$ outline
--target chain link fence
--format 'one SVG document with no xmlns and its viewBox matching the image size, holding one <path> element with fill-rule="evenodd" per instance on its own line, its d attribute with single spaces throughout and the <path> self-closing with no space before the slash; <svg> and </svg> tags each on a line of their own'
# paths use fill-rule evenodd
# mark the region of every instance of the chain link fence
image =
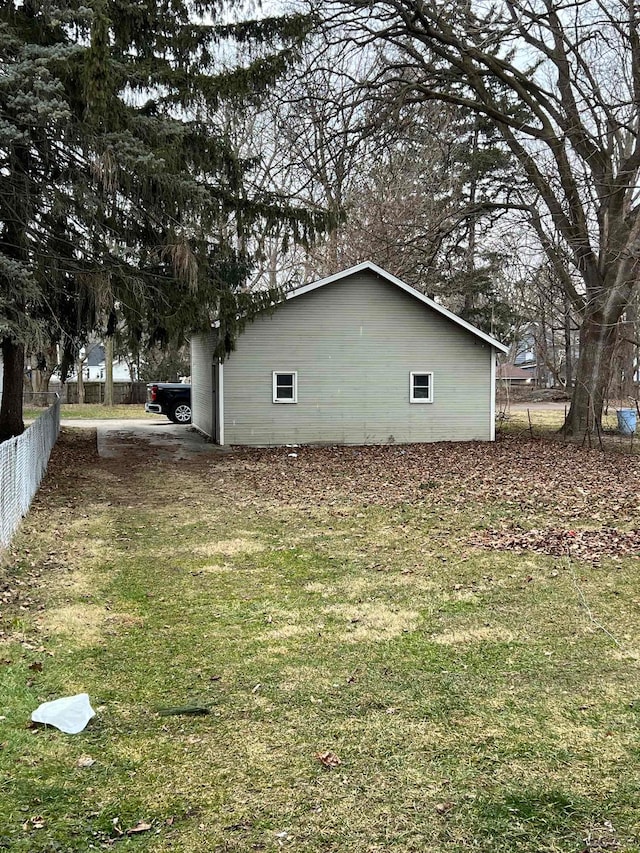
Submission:
<svg viewBox="0 0 640 853">
<path fill-rule="evenodd" d="M 60 431 L 60 403 L 59 398 L 21 435 L 0 443 L 0 549 L 8 546 L 14 533 L 28 510 L 46 470 L 50 454 Z"/>
</svg>

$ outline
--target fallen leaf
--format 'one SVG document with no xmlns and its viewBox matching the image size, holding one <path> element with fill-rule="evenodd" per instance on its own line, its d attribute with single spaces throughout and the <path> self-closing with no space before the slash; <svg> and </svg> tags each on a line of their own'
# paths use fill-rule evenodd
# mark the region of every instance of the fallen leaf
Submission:
<svg viewBox="0 0 640 853">
<path fill-rule="evenodd" d="M 126 830 L 126 835 L 131 835 L 144 832 L 149 830 L 153 827 L 151 824 L 141 819 L 135 826 L 130 828 Z"/>
<path fill-rule="evenodd" d="M 314 757 L 324 766 L 330 769 L 337 767 L 341 764 L 341 759 L 333 752 L 328 750 L 323 752 L 317 752 Z"/>
<path fill-rule="evenodd" d="M 82 754 L 78 759 L 76 763 L 79 768 L 87 768 L 92 766 L 95 764 L 95 760 L 91 756 L 87 754 Z"/>
<path fill-rule="evenodd" d="M 442 802 L 435 805 L 435 809 L 438 814 L 443 815 L 449 812 L 456 805 L 452 802 Z"/>
</svg>

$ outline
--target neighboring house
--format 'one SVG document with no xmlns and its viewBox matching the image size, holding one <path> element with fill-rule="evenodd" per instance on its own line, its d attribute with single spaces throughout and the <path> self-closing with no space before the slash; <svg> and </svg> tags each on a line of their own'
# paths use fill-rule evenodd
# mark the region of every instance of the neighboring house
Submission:
<svg viewBox="0 0 640 853">
<path fill-rule="evenodd" d="M 293 291 L 271 311 L 260 313 L 239 335 L 235 349 L 222 364 L 213 358 L 217 331 L 195 335 L 191 341 L 193 425 L 219 444 L 266 446 L 290 444 L 373 444 L 494 439 L 496 352 L 506 353 L 508 348 L 369 261 Z"/>
<path fill-rule="evenodd" d="M 517 366 L 524 367 L 535 363 L 536 359 L 535 348 L 535 344 L 533 336 L 528 332 L 523 337 L 522 341 L 520 342 L 521 348 L 517 353 L 514 360 L 514 364 Z"/>
<path fill-rule="evenodd" d="M 82 371 L 84 381 L 91 381 L 104 382 L 106 370 L 105 351 L 104 345 L 96 343 L 88 346 L 80 351 L 80 355 L 84 358 Z M 131 382 L 132 378 L 127 363 L 122 359 L 113 359 L 113 382 Z M 69 377 L 67 381 L 77 381 L 77 373 L 75 370 Z"/>
<path fill-rule="evenodd" d="M 535 374 L 530 369 L 526 369 L 513 364 L 500 364 L 497 369 L 497 377 L 498 381 L 506 382 L 511 385 L 515 385 L 534 384 Z"/>
</svg>

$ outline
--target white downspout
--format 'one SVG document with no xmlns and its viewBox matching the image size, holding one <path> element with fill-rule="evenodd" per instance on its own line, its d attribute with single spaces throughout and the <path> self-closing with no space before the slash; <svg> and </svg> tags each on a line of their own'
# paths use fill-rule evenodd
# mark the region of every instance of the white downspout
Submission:
<svg viewBox="0 0 640 853">
<path fill-rule="evenodd" d="M 490 356 L 491 368 L 490 391 L 490 441 L 495 441 L 495 426 L 496 404 L 496 366 L 497 354 L 495 348 L 491 347 Z"/>
<path fill-rule="evenodd" d="M 218 445 L 224 446 L 224 392 L 223 369 L 223 364 L 219 362 L 218 367 L 218 381 L 217 390 L 218 412 Z"/>
</svg>

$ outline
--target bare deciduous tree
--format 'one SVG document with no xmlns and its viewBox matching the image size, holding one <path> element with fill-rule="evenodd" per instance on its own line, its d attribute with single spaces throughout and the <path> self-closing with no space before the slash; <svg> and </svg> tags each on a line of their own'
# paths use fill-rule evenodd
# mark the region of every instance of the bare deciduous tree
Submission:
<svg viewBox="0 0 640 853">
<path fill-rule="evenodd" d="M 636 288 L 640 269 L 640 223 L 637 200 L 640 154 L 638 123 L 640 107 L 640 41 L 637 4 L 631 0 L 583 0 L 577 3 L 554 0 L 505 0 L 496 4 L 449 3 L 442 0 L 338 0 L 321 4 L 326 26 L 339 25 L 335 33 L 358 49 L 385 44 L 385 67 L 370 90 L 370 97 L 385 100 L 391 92 L 406 105 L 435 101 L 454 105 L 490 119 L 520 166 L 526 185 L 506 194 L 499 204 L 526 212 L 529 225 L 533 228 L 580 321 L 580 347 L 574 392 L 565 429 L 576 434 L 594 426 L 601 418 L 618 324 Z"/>
</svg>

